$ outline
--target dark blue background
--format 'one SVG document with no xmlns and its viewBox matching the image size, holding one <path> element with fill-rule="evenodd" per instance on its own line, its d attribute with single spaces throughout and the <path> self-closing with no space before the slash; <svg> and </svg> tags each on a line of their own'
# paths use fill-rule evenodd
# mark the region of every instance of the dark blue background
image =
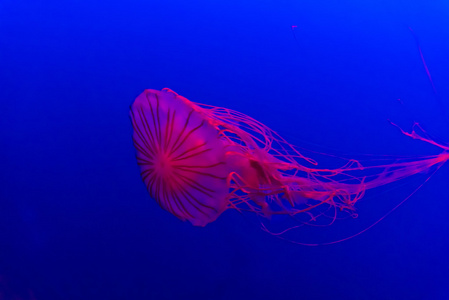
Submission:
<svg viewBox="0 0 449 300">
<path fill-rule="evenodd" d="M 201 229 L 180 221 L 160 208 L 149 196 L 140 178 L 131 139 L 132 128 L 128 116 L 128 106 L 143 89 L 168 87 L 193 101 L 226 107 L 246 113 L 270 126 L 294 144 L 317 151 L 347 155 L 358 158 L 358 154 L 429 155 L 438 153 L 439 149 L 403 136 L 387 122 L 389 118 L 410 130 L 413 121 L 419 121 L 428 132 L 441 141 L 449 141 L 448 128 L 419 56 L 418 48 L 408 26 L 416 32 L 441 100 L 448 106 L 449 88 L 449 4 L 444 1 L 37 1 L 1 0 L 0 9 L 0 272 L 8 277 L 16 291 L 33 290 L 37 299 L 449 299 L 449 167 L 445 165 L 407 202 L 378 225 L 356 238 L 330 246 L 312 247 L 299 246 L 275 238 L 263 232 L 249 218 L 229 210 L 215 222 Z M 325 229 L 297 231 L 297 240 L 304 242 L 330 241 L 353 234 L 376 220 L 407 195 L 427 177 L 418 175 L 390 188 L 373 193 L 360 206 L 359 217 Z M 291 25 L 297 25 L 295 41 Z"/>
</svg>

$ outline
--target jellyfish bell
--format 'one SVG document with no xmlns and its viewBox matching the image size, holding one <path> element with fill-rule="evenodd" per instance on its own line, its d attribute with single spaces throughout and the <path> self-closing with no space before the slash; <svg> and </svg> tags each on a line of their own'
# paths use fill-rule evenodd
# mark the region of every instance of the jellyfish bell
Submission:
<svg viewBox="0 0 449 300">
<path fill-rule="evenodd" d="M 252 212 L 267 218 L 275 214 L 292 216 L 307 225 L 321 219 L 331 220 L 327 224 L 332 224 L 340 213 L 346 213 L 355 217 L 355 204 L 364 196 L 366 191 L 420 173 L 426 172 L 435 166 L 440 166 L 449 159 L 449 148 L 413 131 L 409 133 L 401 129 L 402 133 L 412 138 L 429 143 L 443 150 L 439 155 L 416 158 L 398 159 L 391 162 L 374 165 L 362 165 L 358 160 L 348 159 L 344 165 L 335 169 L 318 168 L 318 163 L 304 155 L 267 126 L 238 111 L 192 102 L 168 89 L 162 90 L 146 90 L 136 98 L 131 107 L 130 113 L 133 129 L 133 139 L 137 154 L 137 162 L 141 169 L 141 176 L 150 194 L 160 206 L 182 220 L 187 220 L 196 226 L 203 226 L 214 221 L 227 209 Z"/>
<path fill-rule="evenodd" d="M 226 199 L 228 195 L 225 141 L 221 139 L 216 128 L 201 114 L 201 110 L 193 103 L 168 89 L 160 90 L 146 90 L 136 98 L 131 107 L 130 114 L 134 130 L 133 139 L 137 152 L 137 160 L 141 170 L 141 176 L 151 196 L 157 201 L 160 206 L 182 220 L 189 220 L 193 225 L 202 226 L 215 220 L 227 207 Z"/>
</svg>

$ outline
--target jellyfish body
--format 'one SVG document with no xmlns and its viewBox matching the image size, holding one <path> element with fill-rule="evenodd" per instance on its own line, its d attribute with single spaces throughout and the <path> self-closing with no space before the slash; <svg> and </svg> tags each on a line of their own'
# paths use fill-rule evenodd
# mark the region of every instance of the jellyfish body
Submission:
<svg viewBox="0 0 449 300">
<path fill-rule="evenodd" d="M 142 178 L 150 194 L 163 208 L 182 220 L 187 220 L 197 226 L 204 226 L 213 221 L 228 208 L 250 211 L 264 217 L 280 214 L 295 216 L 305 215 L 308 221 L 314 221 L 321 216 L 335 220 L 337 213 L 344 212 L 355 215 L 355 203 L 363 197 L 366 191 L 428 170 L 449 160 L 449 147 L 435 142 L 416 133 L 403 133 L 413 138 L 428 142 L 443 149 L 440 155 L 411 159 L 401 159 L 391 163 L 366 166 L 355 160 L 348 160 L 343 166 L 333 169 L 320 169 L 315 161 L 303 155 L 294 147 L 268 127 L 244 114 L 228 109 L 192 102 L 168 89 L 161 90 L 145 90 L 132 104 L 130 114 L 134 130 L 133 137 Z"/>
<path fill-rule="evenodd" d="M 145 90 L 133 103 L 131 111 L 131 117 L 134 130 L 133 139 L 137 152 L 137 161 L 141 168 L 141 175 L 151 196 L 158 202 L 160 206 L 182 220 L 189 220 L 194 225 L 202 226 L 215 220 L 226 208 L 226 199 L 228 194 L 226 165 L 225 160 L 225 146 L 216 129 L 188 100 L 167 89 L 162 91 Z"/>
</svg>

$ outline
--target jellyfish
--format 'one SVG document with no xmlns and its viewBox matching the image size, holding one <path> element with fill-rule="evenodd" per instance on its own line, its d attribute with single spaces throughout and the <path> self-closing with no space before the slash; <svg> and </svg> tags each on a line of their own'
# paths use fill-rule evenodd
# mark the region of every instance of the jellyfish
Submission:
<svg viewBox="0 0 449 300">
<path fill-rule="evenodd" d="M 440 166 L 449 159 L 449 146 L 437 143 L 419 131 L 419 124 L 410 133 L 400 129 L 402 133 L 412 138 L 432 144 L 442 149 L 439 155 L 411 158 L 403 158 L 375 165 L 362 165 L 358 160 L 348 159 L 342 166 L 335 168 L 320 168 L 317 161 L 302 154 L 297 147 L 290 144 L 278 134 L 260 122 L 244 114 L 230 109 L 192 102 L 166 87 L 160 91 L 148 89 L 138 96 L 130 108 L 130 113 L 133 129 L 133 140 L 142 179 L 149 193 L 161 207 L 183 221 L 189 221 L 196 226 L 204 226 L 214 221 L 226 210 L 248 211 L 268 219 L 275 215 L 287 215 L 307 223 L 314 222 L 321 217 L 331 219 L 331 224 L 342 212 L 356 217 L 356 204 L 367 191 Z"/>
</svg>

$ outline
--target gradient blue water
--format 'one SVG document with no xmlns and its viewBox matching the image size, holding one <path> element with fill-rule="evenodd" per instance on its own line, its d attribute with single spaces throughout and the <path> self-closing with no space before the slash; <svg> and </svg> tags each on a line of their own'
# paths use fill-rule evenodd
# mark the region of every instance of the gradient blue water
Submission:
<svg viewBox="0 0 449 300">
<path fill-rule="evenodd" d="M 141 181 L 132 146 L 128 107 L 135 97 L 146 88 L 160 89 L 167 86 L 193 101 L 232 108 L 262 121 L 297 145 L 324 152 L 355 155 L 359 153 L 423 155 L 438 154 L 438 149 L 403 136 L 386 121 L 390 118 L 410 130 L 412 120 L 419 121 L 435 138 L 449 142 L 448 128 L 425 73 L 415 41 L 407 27 L 412 27 L 418 37 L 441 100 L 448 106 L 449 92 L 449 5 L 444 1 L 147 1 L 41 1 L 1 0 L 0 7 L 0 273 L 10 278 L 17 290 L 32 289 L 37 299 L 449 299 L 449 191 L 449 166 L 444 166 L 408 201 L 385 220 L 364 234 L 346 242 L 324 247 L 304 247 L 282 241 L 262 232 L 249 218 L 229 210 L 206 228 L 195 228 L 160 209 L 148 195 Z M 328 241 L 344 237 L 364 228 L 410 193 L 426 178 L 417 176 L 391 189 L 380 190 L 361 204 L 359 219 L 326 229 L 298 231 L 299 242 Z M 291 25 L 298 25 L 295 40 Z"/>
</svg>

